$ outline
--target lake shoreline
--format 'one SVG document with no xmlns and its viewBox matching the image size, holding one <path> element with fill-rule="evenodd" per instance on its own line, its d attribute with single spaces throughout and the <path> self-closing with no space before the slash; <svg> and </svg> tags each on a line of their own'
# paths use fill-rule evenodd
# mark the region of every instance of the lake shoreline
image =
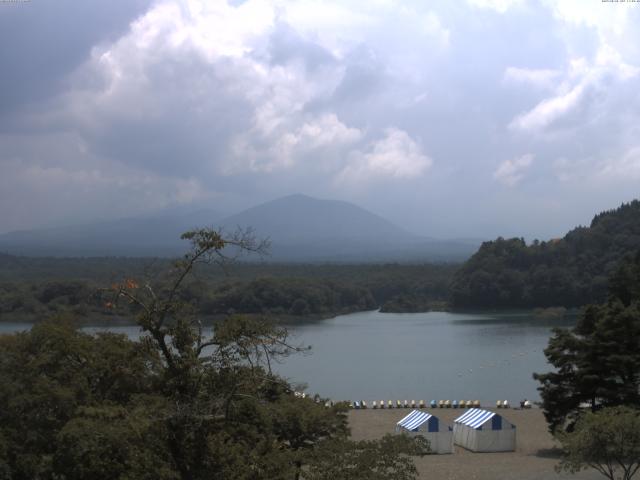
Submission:
<svg viewBox="0 0 640 480">
<path fill-rule="evenodd" d="M 342 316 L 360 313 L 375 312 L 386 315 L 405 314 L 443 313 L 481 315 L 521 315 L 544 319 L 560 318 L 567 317 L 571 318 L 580 315 L 583 307 L 569 309 L 562 307 L 519 309 L 473 309 L 467 308 L 455 309 L 443 308 L 415 311 L 394 311 L 384 310 L 382 306 L 374 309 L 354 310 L 303 315 L 246 313 L 238 313 L 238 315 L 259 319 L 263 318 L 284 326 L 292 326 L 329 320 Z M 111 325 L 118 326 L 134 326 L 138 323 L 132 317 L 109 314 L 100 315 L 94 313 L 80 317 L 72 313 L 62 313 L 63 316 L 67 315 L 75 323 L 82 327 L 107 327 Z M 0 315 L 0 324 L 36 324 L 56 317 L 50 317 L 46 319 L 40 319 L 37 315 L 11 314 Z M 215 323 L 224 319 L 233 314 L 219 314 L 201 315 L 202 321 Z"/>
</svg>

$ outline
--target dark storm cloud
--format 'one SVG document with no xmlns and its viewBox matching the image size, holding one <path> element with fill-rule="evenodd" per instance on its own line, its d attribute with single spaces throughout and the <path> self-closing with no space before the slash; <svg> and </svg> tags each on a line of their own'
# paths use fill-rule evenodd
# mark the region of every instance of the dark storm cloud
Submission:
<svg viewBox="0 0 640 480">
<path fill-rule="evenodd" d="M 184 0 L 153 3 L 47 2 L 35 1 L 0 11 L 0 39 L 17 38 L 16 49 L 0 52 L 0 60 L 13 68 L 0 81 L 5 93 L 15 83 L 15 92 L 0 99 L 2 201 L 19 205 L 18 211 L 0 212 L 3 229 L 42 222 L 42 218 L 116 216 L 111 200 L 139 211 L 179 204 L 193 205 L 214 202 L 227 209 L 246 207 L 274 197 L 295 192 L 354 201 L 416 231 L 434 236 L 556 235 L 596 211 L 633 197 L 640 174 L 640 155 L 637 88 L 640 78 L 637 23 L 640 10 L 612 9 L 598 1 L 576 4 L 539 1 L 398 2 L 381 0 L 371 2 L 250 0 L 243 2 Z"/>
<path fill-rule="evenodd" d="M 148 169 L 161 174 L 184 176 L 209 174 L 217 161 L 226 155 L 227 140 L 237 132 L 249 128 L 252 111 L 251 107 L 243 97 L 236 92 L 224 77 L 225 72 L 233 71 L 234 66 L 229 64 L 209 65 L 196 55 L 186 53 L 176 57 L 166 57 L 147 66 L 145 73 L 152 81 L 145 87 L 122 85 L 124 91 L 120 102 L 108 105 L 97 104 L 89 106 L 88 114 L 93 118 L 90 125 L 76 125 L 96 154 Z M 128 108 L 139 109 L 140 115 L 129 114 Z M 83 102 L 82 97 L 71 101 Z M 70 122 L 78 122 L 73 117 Z"/>
<path fill-rule="evenodd" d="M 2 73 L 0 77 L 0 121 L 5 121 L 22 106 L 43 101 L 64 88 L 64 79 L 71 71 L 85 61 L 94 45 L 115 39 L 128 29 L 129 23 L 148 8 L 152 0 L 128 0 L 124 2 L 107 2 L 95 0 L 67 0 L 45 1 L 35 0 L 31 2 L 3 2 L 0 6 L 0 58 Z"/>
</svg>

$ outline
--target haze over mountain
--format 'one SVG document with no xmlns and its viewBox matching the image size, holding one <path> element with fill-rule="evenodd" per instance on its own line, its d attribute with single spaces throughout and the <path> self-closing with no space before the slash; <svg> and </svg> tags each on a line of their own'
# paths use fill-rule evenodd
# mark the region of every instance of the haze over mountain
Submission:
<svg viewBox="0 0 640 480">
<path fill-rule="evenodd" d="M 238 226 L 251 226 L 258 236 L 269 237 L 271 241 L 270 259 L 281 261 L 379 261 L 421 259 L 436 260 L 458 260 L 468 257 L 479 244 L 454 241 L 441 241 L 413 234 L 395 225 L 389 221 L 349 202 L 318 199 L 298 194 L 284 197 L 251 208 L 225 219 L 221 222 L 226 231 Z"/>
<path fill-rule="evenodd" d="M 299 194 L 279 198 L 248 209 L 222 220 L 222 224 L 226 228 L 251 225 L 259 235 L 265 235 L 284 243 L 315 242 L 336 239 L 349 239 L 362 241 L 366 239 L 401 242 L 415 240 L 417 236 L 395 225 L 389 221 L 349 202 L 330 200 L 322 200 Z"/>
<path fill-rule="evenodd" d="M 480 242 L 437 240 L 412 234 L 379 216 L 348 202 L 317 199 L 303 195 L 290 195 L 253 207 L 221 220 L 218 213 L 206 210 L 184 215 L 169 214 L 162 216 L 126 219 L 65 227 L 13 232 L 0 236 L 0 249 L 13 254 L 67 256 L 99 256 L 108 255 L 131 256 L 168 256 L 182 254 L 187 244 L 179 240 L 180 234 L 189 229 L 201 226 L 218 226 L 231 233 L 238 228 L 252 228 L 258 238 L 269 238 L 271 242 L 269 259 L 275 261 L 382 261 L 418 259 L 427 260 L 461 260 L 471 255 Z"/>
<path fill-rule="evenodd" d="M 199 210 L 194 212 L 167 212 L 153 216 L 149 216 L 32 230 L 15 231 L 0 236 L 0 250 L 13 254 L 24 255 L 47 256 L 171 256 L 184 252 L 185 242 L 179 239 L 182 233 L 197 226 L 212 225 L 221 218 L 221 214 L 212 210 Z"/>
</svg>

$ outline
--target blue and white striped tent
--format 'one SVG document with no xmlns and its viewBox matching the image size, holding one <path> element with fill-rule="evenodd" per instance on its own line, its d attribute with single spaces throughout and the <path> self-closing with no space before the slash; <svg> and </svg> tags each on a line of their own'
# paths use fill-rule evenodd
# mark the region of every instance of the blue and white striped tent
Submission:
<svg viewBox="0 0 640 480">
<path fill-rule="evenodd" d="M 425 437 L 430 443 L 430 448 L 432 453 L 453 453 L 453 436 L 452 428 L 447 426 L 441 427 L 439 419 L 433 415 L 424 411 L 414 410 L 396 423 L 396 432 L 404 432 L 413 435 L 420 435 Z"/>
<path fill-rule="evenodd" d="M 475 408 L 469 410 L 459 417 L 454 420 L 454 443 L 465 448 L 475 452 L 487 452 L 514 451 L 516 444 L 516 428 L 499 414 L 489 411 Z"/>
</svg>

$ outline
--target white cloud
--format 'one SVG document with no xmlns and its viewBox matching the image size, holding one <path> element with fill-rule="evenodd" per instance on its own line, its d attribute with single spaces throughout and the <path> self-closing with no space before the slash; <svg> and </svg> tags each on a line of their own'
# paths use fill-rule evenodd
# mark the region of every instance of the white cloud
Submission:
<svg viewBox="0 0 640 480">
<path fill-rule="evenodd" d="M 633 9 L 638 7 L 631 2 L 627 3 L 625 2 L 615 3 L 600 1 L 568 0 L 544 0 L 544 2 L 557 19 L 570 24 L 587 26 L 597 29 L 599 34 L 603 39 L 610 34 L 622 35 L 625 30 L 628 26 L 628 18 Z"/>
<path fill-rule="evenodd" d="M 616 76 L 619 80 L 624 81 L 629 80 L 637 76 L 640 72 L 640 67 L 629 64 L 624 61 L 621 54 L 615 49 L 611 45 L 603 43 L 600 47 L 597 52 L 595 63 L 596 67 L 601 69 Z"/>
<path fill-rule="evenodd" d="M 505 71 L 503 78 L 503 81 L 519 84 L 531 85 L 540 88 L 551 88 L 556 85 L 561 74 L 558 70 L 548 69 L 535 69 L 512 67 L 508 67 Z"/>
<path fill-rule="evenodd" d="M 638 181 L 640 178 L 640 146 L 634 146 L 626 151 L 620 158 L 605 160 L 595 174 L 596 180 L 605 180 L 618 182 L 623 181 Z"/>
<path fill-rule="evenodd" d="M 423 153 L 420 147 L 405 131 L 395 128 L 388 128 L 385 132 L 385 137 L 371 144 L 366 152 L 352 152 L 348 164 L 336 177 L 337 183 L 364 184 L 372 180 L 406 180 L 420 177 L 432 166 L 433 160 Z"/>
<path fill-rule="evenodd" d="M 591 116 L 574 122 L 578 128 L 588 124 L 596 117 L 603 117 L 612 113 L 606 103 L 612 92 L 625 83 L 638 77 L 640 70 L 636 64 L 640 61 L 637 32 L 638 8 L 631 2 L 613 3 L 609 2 L 574 0 L 543 0 L 542 5 L 549 10 L 555 20 L 555 34 L 563 41 L 567 54 L 564 70 L 536 70 L 507 68 L 503 80 L 513 82 L 519 81 L 550 88 L 553 93 L 540 101 L 530 109 L 517 115 L 509 125 L 511 129 L 530 132 L 543 130 L 582 107 L 597 110 L 589 112 Z"/>
<path fill-rule="evenodd" d="M 494 179 L 507 186 L 512 187 L 516 186 L 524 177 L 526 170 L 532 165 L 534 157 L 532 154 L 527 154 L 513 159 L 507 160 L 500 164 L 493 174 Z"/>
<path fill-rule="evenodd" d="M 436 13 L 430 10 L 426 11 L 421 3 L 399 2 L 391 0 L 345 2 L 340 0 L 300 0 L 295 2 L 278 1 L 278 13 L 281 18 L 307 37 L 312 38 L 320 45 L 332 52 L 337 58 L 344 58 L 355 48 L 364 44 L 371 45 L 380 42 L 380 48 L 386 43 L 395 46 L 396 42 L 402 43 L 413 37 L 413 33 L 426 34 L 435 40 L 441 48 L 449 45 L 450 32 Z M 391 24 L 401 25 L 403 28 L 390 28 Z"/>
<path fill-rule="evenodd" d="M 575 110 L 586 101 L 587 93 L 591 91 L 605 93 L 606 90 L 638 77 L 640 73 L 640 68 L 624 62 L 620 54 L 608 44 L 601 44 L 596 53 L 594 60 L 590 62 L 583 58 L 571 59 L 564 73 L 564 78 L 555 90 L 554 95 L 541 101 L 529 111 L 520 114 L 511 121 L 509 128 L 513 130 L 532 131 L 541 130 Z M 532 76 L 527 73 L 506 69 L 510 78 Z M 544 75 L 538 75 L 539 79 L 544 79 Z"/>
<path fill-rule="evenodd" d="M 340 121 L 334 113 L 327 113 L 316 118 L 310 119 L 292 132 L 288 131 L 278 132 L 265 138 L 260 142 L 256 142 L 256 136 L 260 136 L 259 132 L 254 131 L 246 132 L 235 139 L 233 146 L 234 158 L 225 173 L 230 174 L 247 169 L 256 172 L 271 172 L 275 170 L 291 168 L 305 160 L 309 153 L 316 151 L 341 150 L 360 140 L 363 134 L 359 129 L 349 127 Z M 260 148 L 261 142 L 265 147 Z M 269 130 L 268 134 L 275 133 Z"/>
<path fill-rule="evenodd" d="M 575 86 L 567 92 L 542 101 L 531 110 L 518 116 L 510 123 L 509 127 L 518 130 L 534 130 L 544 128 L 577 106 L 582 98 L 585 91 L 585 85 L 582 83 Z"/>
<path fill-rule="evenodd" d="M 209 174 L 247 171 L 269 171 L 279 165 L 287 166 L 296 162 L 295 153 L 318 147 L 323 141 L 348 142 L 358 133 L 341 124 L 335 115 L 311 115 L 305 112 L 305 105 L 329 97 L 342 79 L 344 67 L 338 63 L 329 61 L 324 65 L 313 64 L 312 70 L 305 65 L 304 51 L 289 61 L 271 62 L 270 42 L 282 5 L 264 0 L 250 0 L 235 8 L 227 3 L 194 0 L 181 5 L 175 2 L 160 3 L 135 22 L 128 33 L 112 44 L 95 48 L 89 60 L 72 79 L 73 88 L 60 103 L 58 115 L 106 150 L 102 153 L 124 161 L 169 170 L 180 171 L 194 167 Z M 147 133 L 132 141 L 116 143 L 115 138 L 121 136 L 120 128 Z M 247 158 L 237 162 L 237 152 L 247 153 Z M 174 161 L 177 155 L 181 156 L 181 163 Z"/>
<path fill-rule="evenodd" d="M 363 139 L 365 128 L 344 123 L 331 108 L 317 106 L 329 101 L 353 63 L 357 83 L 361 58 L 345 56 L 349 48 L 358 48 L 387 23 L 387 14 L 403 20 L 408 29 L 389 30 L 395 41 L 406 43 L 405 36 L 427 35 L 444 47 L 449 41 L 449 31 L 435 13 L 385 1 L 375 5 L 307 0 L 291 3 L 274 0 L 250 0 L 235 7 L 227 3 L 193 0 L 183 3 L 166 1 L 158 4 L 132 24 L 130 31 L 115 42 L 94 48 L 90 60 L 71 78 L 73 87 L 60 102 L 58 117 L 78 129 L 101 154 L 123 161 L 171 172 L 199 169 L 198 174 L 232 175 L 290 170 L 309 162 L 310 157 L 326 164 L 325 172 L 342 169 L 349 150 L 362 151 L 366 148 L 356 144 Z M 411 152 L 412 144 L 405 142 L 407 159 L 383 166 L 382 153 L 362 157 L 372 170 L 388 170 L 396 178 L 409 177 L 429 162 Z M 385 70 L 361 70 L 381 77 L 398 75 L 404 83 L 415 64 L 394 56 L 388 59 L 376 57 L 378 50 L 369 49 L 376 65 Z M 279 29 L 285 30 L 296 45 L 286 47 L 281 58 L 271 40 Z M 145 132 L 134 141 L 119 141 L 122 133 L 119 129 Z M 304 48 L 324 55 L 322 63 L 313 58 L 307 63 L 304 57 Z M 396 131 L 386 139 L 387 143 L 404 141 Z M 410 54 L 422 62 L 427 56 L 421 50 Z M 403 70 L 390 67 L 393 62 L 404 62 Z"/>
<path fill-rule="evenodd" d="M 504 14 L 511 8 L 522 5 L 524 2 L 524 0 L 467 0 L 468 4 L 474 7 L 494 10 L 500 13 Z"/>
<path fill-rule="evenodd" d="M 301 145 L 306 149 L 312 149 L 330 145 L 346 143 L 352 143 L 360 139 L 362 135 L 361 131 L 357 129 L 348 127 L 340 121 L 335 114 L 326 114 L 311 122 L 307 122 L 302 125 L 296 134 L 289 134 L 292 143 L 296 145 Z"/>
<path fill-rule="evenodd" d="M 432 12 L 428 12 L 424 17 L 423 24 L 423 28 L 426 34 L 430 35 L 436 39 L 444 46 L 448 46 L 450 42 L 450 31 L 443 24 L 440 18 L 436 14 Z"/>
<path fill-rule="evenodd" d="M 371 9 L 359 7 L 357 3 L 351 5 L 335 1 L 302 0 L 295 2 L 280 2 L 280 14 L 282 18 L 301 32 L 308 36 L 313 37 L 324 47 L 328 49 L 337 57 L 342 57 L 355 45 L 364 41 L 366 37 L 364 33 L 376 23 L 376 19 Z M 380 5 L 387 9 L 390 5 Z"/>
<path fill-rule="evenodd" d="M 592 188 L 608 189 L 614 186 L 622 188 L 628 185 L 636 186 L 640 176 L 640 146 L 636 145 L 622 149 L 614 149 L 606 153 L 597 153 L 584 157 L 572 158 L 560 157 L 553 162 L 553 170 L 557 179 L 564 184 L 581 185 L 586 185 Z"/>
<path fill-rule="evenodd" d="M 237 6 L 231 6 L 225 1 L 210 2 L 198 0 L 184 2 L 164 2 L 153 8 L 132 26 L 132 33 L 136 40 L 136 46 L 140 49 L 157 48 L 158 44 L 162 44 L 168 49 L 193 48 L 211 60 L 220 57 L 242 57 L 256 48 L 264 34 L 272 29 L 276 16 L 276 9 L 272 1 L 260 0 L 249 0 Z"/>
</svg>

